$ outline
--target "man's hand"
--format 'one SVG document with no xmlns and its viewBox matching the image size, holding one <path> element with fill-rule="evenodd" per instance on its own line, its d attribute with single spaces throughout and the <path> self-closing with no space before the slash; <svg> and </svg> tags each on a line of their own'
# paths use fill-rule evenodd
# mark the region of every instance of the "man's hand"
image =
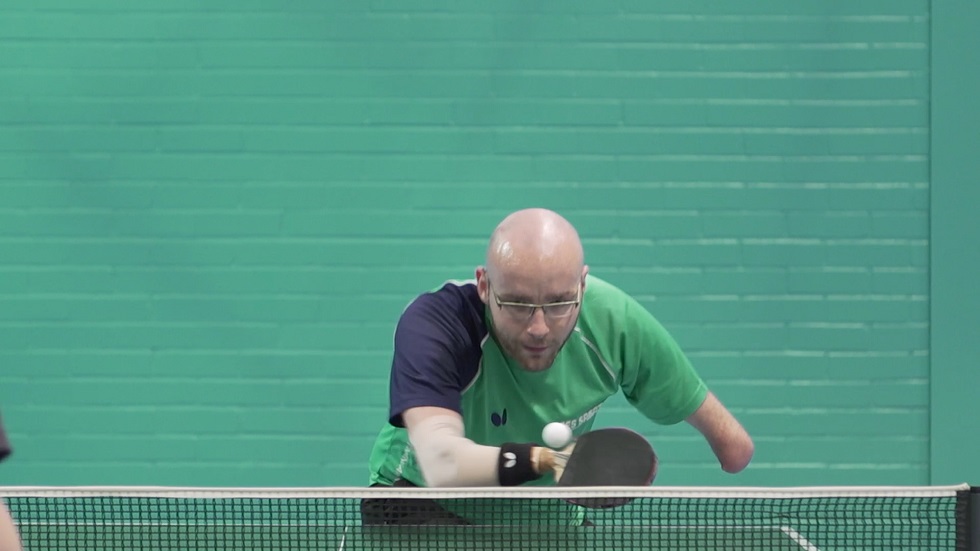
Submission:
<svg viewBox="0 0 980 551">
<path fill-rule="evenodd" d="M 560 480 L 569 457 L 576 444 L 573 443 L 558 452 L 546 447 L 536 447 L 532 449 L 532 464 L 536 472 L 541 475 L 552 473 L 556 482 Z"/>
</svg>

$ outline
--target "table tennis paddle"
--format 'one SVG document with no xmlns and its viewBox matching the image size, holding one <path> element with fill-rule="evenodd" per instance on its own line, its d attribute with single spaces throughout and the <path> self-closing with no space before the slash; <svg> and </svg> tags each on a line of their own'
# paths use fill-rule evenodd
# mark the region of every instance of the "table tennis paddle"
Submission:
<svg viewBox="0 0 980 551">
<path fill-rule="evenodd" d="M 564 450 L 553 452 L 555 456 L 555 478 L 559 487 L 609 486 L 649 486 L 657 474 L 658 461 L 651 444 L 641 435 L 626 428 L 604 428 L 585 433 Z M 633 498 L 569 498 L 571 502 L 590 508 L 616 507 L 628 503 Z"/>
</svg>

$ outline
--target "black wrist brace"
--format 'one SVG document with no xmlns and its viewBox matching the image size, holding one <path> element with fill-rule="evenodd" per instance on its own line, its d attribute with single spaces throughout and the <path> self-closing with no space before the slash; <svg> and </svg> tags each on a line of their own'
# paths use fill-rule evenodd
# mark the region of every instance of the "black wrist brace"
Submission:
<svg viewBox="0 0 980 551">
<path fill-rule="evenodd" d="M 535 472 L 531 459 L 531 451 L 534 446 L 533 444 L 505 443 L 500 448 L 500 453 L 498 457 L 498 479 L 501 486 L 513 486 L 537 479 L 541 476 Z"/>
</svg>

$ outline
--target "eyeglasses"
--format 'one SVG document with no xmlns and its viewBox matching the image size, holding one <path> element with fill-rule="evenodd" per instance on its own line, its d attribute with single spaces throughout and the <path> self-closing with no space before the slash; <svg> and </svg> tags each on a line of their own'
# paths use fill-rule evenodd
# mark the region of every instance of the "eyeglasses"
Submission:
<svg viewBox="0 0 980 551">
<path fill-rule="evenodd" d="M 507 315 L 516 320 L 525 321 L 531 319 L 538 308 L 542 310 L 546 318 L 556 320 L 568 317 L 581 302 L 581 295 L 582 289 L 581 285 L 578 286 L 576 299 L 569 301 L 563 301 L 541 304 L 534 304 L 519 302 L 513 302 L 501 301 L 497 295 L 493 290 L 488 279 L 488 289 L 493 296 L 498 308 Z"/>
</svg>

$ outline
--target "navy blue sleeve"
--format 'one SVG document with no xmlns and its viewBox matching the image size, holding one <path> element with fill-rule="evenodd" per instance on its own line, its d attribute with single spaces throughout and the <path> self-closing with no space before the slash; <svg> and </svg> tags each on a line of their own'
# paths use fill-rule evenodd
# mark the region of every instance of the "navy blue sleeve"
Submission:
<svg viewBox="0 0 980 551">
<path fill-rule="evenodd" d="M 465 286 L 448 284 L 438 291 L 421 295 L 404 311 L 397 325 L 394 338 L 394 351 L 390 383 L 390 400 L 389 421 L 393 426 L 403 427 L 402 413 L 411 407 L 430 406 L 446 408 L 461 413 L 461 392 L 477 374 L 481 353 L 481 341 L 486 332 L 483 316 L 483 307 L 473 285 Z"/>
<path fill-rule="evenodd" d="M 2 423 L 2 419 L 0 419 L 0 461 L 9 456 L 12 451 L 10 444 L 6 437 L 3 427 Z"/>
</svg>

